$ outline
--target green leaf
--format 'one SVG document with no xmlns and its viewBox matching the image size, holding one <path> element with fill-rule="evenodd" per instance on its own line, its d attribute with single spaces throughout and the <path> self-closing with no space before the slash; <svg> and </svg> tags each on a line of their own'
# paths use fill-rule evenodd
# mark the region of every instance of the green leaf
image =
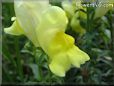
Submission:
<svg viewBox="0 0 114 86">
<path fill-rule="evenodd" d="M 39 81 L 41 80 L 41 77 L 39 72 L 39 68 L 37 64 L 29 64 L 29 65 L 31 68 L 35 79 Z"/>
</svg>

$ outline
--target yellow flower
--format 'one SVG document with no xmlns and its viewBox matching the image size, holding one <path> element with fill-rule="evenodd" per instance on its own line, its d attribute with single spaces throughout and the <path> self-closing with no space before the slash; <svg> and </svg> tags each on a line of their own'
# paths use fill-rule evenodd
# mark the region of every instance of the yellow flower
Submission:
<svg viewBox="0 0 114 86">
<path fill-rule="evenodd" d="M 104 16 L 107 12 L 113 8 L 114 8 L 114 0 L 107 0 L 109 1 L 105 0 L 99 0 L 99 2 L 98 6 L 95 11 L 95 15 L 94 18 L 98 18 Z"/>
<path fill-rule="evenodd" d="M 89 56 L 78 48 L 78 47 L 74 45 L 74 38 L 72 36 L 68 35 L 63 32 L 58 32 L 55 36 L 53 40 L 52 40 L 48 49 L 50 50 L 48 50 L 48 54 L 50 57 L 50 62 L 49 66 L 52 72 L 59 76 L 63 77 L 64 75 L 65 77 L 65 72 L 71 68 L 72 66 L 79 67 L 80 67 L 81 64 L 86 63 L 84 62 L 89 60 Z"/>
<path fill-rule="evenodd" d="M 76 13 L 76 10 L 82 9 L 86 11 L 86 10 L 83 6 L 82 8 L 81 1 L 80 0 L 76 0 L 68 1 L 70 0 L 65 0 L 62 2 L 62 6 L 63 8 L 66 12 L 66 13 L 70 20 L 70 24 L 72 29 L 76 32 L 80 34 L 80 36 L 84 34 L 85 34 L 86 31 L 80 24 L 79 16 L 80 17 L 84 19 L 86 19 L 87 18 L 85 13 L 81 12 L 83 11 L 77 11 Z"/>
<path fill-rule="evenodd" d="M 5 33 L 11 34 L 14 35 L 23 35 L 24 33 L 23 29 L 21 28 L 17 20 L 16 21 L 16 17 L 12 17 L 12 19 L 10 20 L 14 21 L 13 25 L 11 27 L 7 28 L 4 29 Z M 14 18 L 15 18 L 15 19 L 14 20 Z"/>
<path fill-rule="evenodd" d="M 50 6 L 48 0 L 44 1 L 38 0 L 40 1 L 26 1 L 22 0 L 20 1 L 16 1 L 14 2 L 15 4 L 14 3 L 15 7 L 14 5 L 15 9 L 16 19 L 14 21 L 13 25 L 9 28 L 5 28 L 5 32 L 8 33 L 8 32 L 13 35 L 22 35 L 24 32 L 24 36 L 25 34 L 29 39 L 30 40 L 31 40 L 37 48 L 39 46 L 39 44 L 36 34 L 36 29 L 39 23 L 41 13 L 42 13 L 44 9 Z"/>
<path fill-rule="evenodd" d="M 72 1 L 65 0 L 62 2 L 62 6 L 64 10 L 65 10 L 68 17 L 71 18 L 72 18 L 72 17 L 75 13 L 76 8 L 75 3 L 74 5 Z"/>
<path fill-rule="evenodd" d="M 72 18 L 74 15 L 76 11 L 77 10 L 81 9 L 86 10 L 84 7 L 83 8 L 81 3 L 83 2 L 80 0 L 70 0 L 72 1 L 68 0 L 63 0 L 62 5 L 62 6 L 66 13 L 69 18 Z M 85 15 L 82 15 L 80 14 L 84 14 L 83 13 L 79 11 L 80 15 L 81 17 L 85 18 Z"/>
<path fill-rule="evenodd" d="M 65 34 L 65 30 L 68 23 L 68 20 L 65 13 L 60 7 L 54 6 L 49 5 L 48 1 L 46 0 L 44 4 L 44 1 L 31 2 L 21 1 L 16 1 L 15 4 L 16 19 L 15 19 L 13 24 L 11 27 L 7 28 L 4 29 L 5 32 L 14 35 L 20 35 L 24 34 L 25 35 L 33 42 L 36 47 L 40 46 L 46 53 L 49 57 L 49 62 L 50 60 L 49 67 L 50 69 L 54 74 L 62 77 L 65 76 L 65 72 L 71 68 L 73 66 L 78 67 L 82 64 L 89 60 L 89 56 L 78 48 L 74 43 L 74 39 L 72 36 Z"/>
<path fill-rule="evenodd" d="M 74 31 L 79 33 L 80 35 L 81 36 L 86 33 L 86 31 L 80 24 L 80 20 L 78 19 L 80 15 L 81 12 L 77 12 L 73 17 L 70 23 L 71 26 Z M 84 15 L 85 15 L 85 14 L 84 13 Z"/>
</svg>

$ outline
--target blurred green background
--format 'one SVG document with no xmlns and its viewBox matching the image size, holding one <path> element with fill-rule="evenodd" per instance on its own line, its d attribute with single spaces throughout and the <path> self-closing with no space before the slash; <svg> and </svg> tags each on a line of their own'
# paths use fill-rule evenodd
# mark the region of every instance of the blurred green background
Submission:
<svg viewBox="0 0 114 86">
<path fill-rule="evenodd" d="M 78 36 L 80 35 L 73 31 L 69 25 L 66 32 L 74 37 L 76 41 L 76 45 L 89 54 L 91 60 L 87 62 L 83 65 L 82 65 L 80 69 L 76 68 L 73 68 L 67 72 L 65 77 L 64 78 L 58 77 L 52 74 L 48 67 L 48 58 L 47 56 L 41 48 L 35 48 L 31 42 L 24 36 L 14 36 L 6 34 L 5 34 L 3 30 L 2 31 L 2 57 L 3 55 L 2 62 L 2 84 L 12 83 L 21 84 L 19 83 L 26 84 L 105 84 L 112 84 L 114 81 L 114 68 L 114 63 L 113 58 L 114 60 L 113 54 L 114 52 L 112 48 L 113 47 L 111 39 L 109 32 L 111 33 L 112 29 L 112 11 L 109 11 L 105 16 L 105 17 L 90 21 L 89 24 L 91 24 L 91 30 L 86 29 L 87 33 L 82 36 Z M 15 14 L 13 4 L 14 3 L 2 3 L 2 28 L 12 26 L 10 25 L 14 22 L 11 22 L 11 17 L 16 15 Z M 50 2 L 55 5 L 61 6 L 59 2 L 54 2 L 54 0 Z M 91 15 L 93 10 L 94 12 L 94 8 L 90 8 L 90 13 Z"/>
</svg>

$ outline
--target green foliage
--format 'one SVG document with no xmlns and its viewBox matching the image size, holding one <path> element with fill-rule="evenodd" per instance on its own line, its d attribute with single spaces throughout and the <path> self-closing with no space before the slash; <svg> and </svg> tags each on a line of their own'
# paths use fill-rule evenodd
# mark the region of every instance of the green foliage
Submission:
<svg viewBox="0 0 114 86">
<path fill-rule="evenodd" d="M 2 51 L 3 61 L 2 59 L 3 64 L 2 69 L 3 72 L 2 77 L 2 82 L 3 84 L 8 83 L 14 83 L 33 84 L 38 84 L 36 83 L 43 84 L 111 84 L 113 81 L 114 74 L 113 73 L 113 67 L 112 60 L 114 57 L 112 57 L 112 53 L 114 53 L 111 49 L 112 45 L 111 44 L 111 27 L 112 21 L 109 19 L 112 14 L 111 15 L 109 11 L 104 17 L 96 19 L 92 19 L 94 18 L 89 16 L 94 16 L 94 8 L 88 8 L 87 13 L 89 18 L 88 19 L 87 21 L 86 20 L 82 20 L 82 26 L 86 28 L 87 32 L 83 36 L 79 36 L 79 34 L 73 31 L 72 30 L 70 26 L 66 27 L 68 28 L 66 32 L 74 37 L 76 41 L 76 45 L 80 47 L 83 50 L 88 53 L 91 58 L 90 61 L 83 65 L 82 65 L 80 69 L 76 68 L 73 68 L 67 72 L 66 77 L 62 78 L 56 76 L 51 73 L 48 67 L 48 57 L 43 50 L 39 47 L 40 48 L 35 48 L 31 42 L 27 40 L 28 39 L 24 36 L 19 37 L 6 34 L 3 31 L 2 36 L 3 34 L 2 43 L 3 41 Z M 7 27 L 11 25 L 13 23 L 10 20 L 12 16 L 15 16 L 13 5 L 13 3 L 2 3 L 2 14 L 3 20 L 2 18 L 3 23 L 2 28 Z M 58 3 L 52 2 L 56 0 L 53 0 L 50 2 L 59 6 L 61 5 Z M 84 22 L 87 22 L 86 26 Z"/>
</svg>

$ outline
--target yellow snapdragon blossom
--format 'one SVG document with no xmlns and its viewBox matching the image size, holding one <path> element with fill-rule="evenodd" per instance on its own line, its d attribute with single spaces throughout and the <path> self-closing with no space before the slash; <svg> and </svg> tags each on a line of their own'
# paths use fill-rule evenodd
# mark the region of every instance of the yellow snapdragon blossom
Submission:
<svg viewBox="0 0 114 86">
<path fill-rule="evenodd" d="M 79 0 L 75 0 L 69 1 L 70 0 L 65 0 L 62 2 L 62 6 L 70 20 L 70 23 L 71 27 L 73 30 L 81 35 L 85 34 L 86 31 L 80 24 L 79 16 L 80 17 L 84 19 L 86 19 L 87 18 L 85 13 L 81 11 L 79 11 L 79 9 L 82 9 L 86 11 L 86 10 L 83 6 L 82 8 L 81 2 L 83 1 Z M 78 11 L 76 12 L 77 9 Z"/>
<path fill-rule="evenodd" d="M 65 12 L 59 7 L 55 6 L 51 6 L 48 1 L 49 0 L 43 1 L 40 0 L 36 2 L 29 1 L 31 2 L 21 1 L 15 1 L 15 9 L 16 17 L 14 20 L 14 22 L 11 27 L 7 28 L 4 29 L 5 32 L 9 34 L 16 35 L 20 35 L 24 34 L 25 35 L 33 42 L 36 47 L 40 46 L 46 53 L 49 57 L 49 62 L 50 60 L 49 66 L 50 70 L 56 75 L 63 77 L 65 76 L 65 72 L 71 68 L 73 66 L 78 67 L 82 64 L 89 60 L 89 56 L 84 52 L 79 49 L 74 43 L 75 41 L 73 37 L 65 33 L 66 25 L 67 27 L 68 21 Z"/>
<path fill-rule="evenodd" d="M 95 11 L 95 15 L 94 18 L 98 18 L 104 16 L 109 10 L 114 9 L 114 0 L 99 0 L 99 2 L 98 6 Z M 106 6 L 106 4 L 107 4 L 107 5 Z"/>
</svg>

